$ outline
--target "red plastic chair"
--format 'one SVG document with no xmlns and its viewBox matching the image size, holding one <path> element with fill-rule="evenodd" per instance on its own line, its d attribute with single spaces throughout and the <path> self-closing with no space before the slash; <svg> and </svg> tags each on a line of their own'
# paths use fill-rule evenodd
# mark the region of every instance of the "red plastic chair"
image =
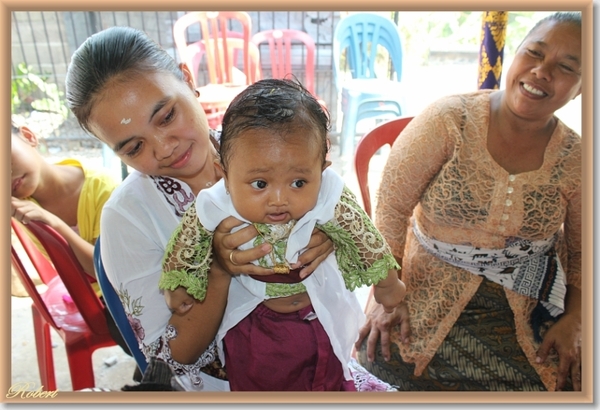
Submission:
<svg viewBox="0 0 600 410">
<path fill-rule="evenodd" d="M 358 182 L 365 211 L 371 218 L 371 204 L 368 174 L 370 161 L 373 155 L 383 146 L 387 144 L 391 146 L 402 131 L 412 119 L 412 115 L 407 117 L 401 117 L 384 122 L 365 134 L 359 141 L 356 148 L 354 158 L 354 167 Z"/>
<path fill-rule="evenodd" d="M 287 75 L 294 73 L 293 64 L 295 57 L 293 50 L 297 50 L 301 63 L 303 59 L 304 73 L 304 78 L 303 85 L 309 92 L 315 95 L 314 81 L 315 69 L 315 44 L 310 35 L 300 30 L 288 29 L 261 30 L 252 37 L 252 43 L 260 48 L 260 44 L 268 44 L 270 67 L 272 71 L 272 78 L 281 79 Z M 268 61 L 264 57 L 266 53 L 262 53 L 261 63 Z M 298 48 L 303 46 L 304 50 L 298 50 Z"/>
<path fill-rule="evenodd" d="M 179 18 L 174 24 L 173 33 L 176 48 L 181 61 L 186 63 L 192 72 L 193 77 L 200 95 L 198 99 L 207 115 L 210 128 L 216 128 L 220 125 L 224 112 L 232 99 L 248 85 L 259 79 L 259 55 L 258 48 L 250 42 L 251 26 L 251 18 L 247 12 L 224 11 L 222 12 L 190 12 Z M 208 83 L 202 86 L 198 86 L 198 71 L 200 62 L 205 59 L 209 79 Z M 188 44 L 186 33 L 189 27 L 199 23 L 201 37 L 198 41 Z M 240 54 L 243 71 L 238 68 Z M 241 26 L 241 31 L 232 30 Z"/>
<path fill-rule="evenodd" d="M 24 264 L 16 248 L 11 245 L 11 259 L 16 271 L 33 302 L 32 307 L 33 322 L 40 375 L 43 390 L 52 391 L 57 389 L 55 374 L 51 339 L 50 326 L 54 328 L 65 343 L 73 391 L 95 387 L 92 356 L 96 349 L 116 345 L 109 332 L 106 322 L 105 307 L 90 285 L 91 277 L 85 273 L 65 239 L 48 225 L 33 221 L 23 226 L 11 218 L 11 226 L 32 264 Z M 47 287 L 44 292 L 40 293 L 27 272 L 32 265 Z M 29 230 L 39 241 L 46 251 L 52 263 L 48 261 L 29 237 L 25 229 Z"/>
<path fill-rule="evenodd" d="M 176 47 L 182 62 L 190 63 L 197 53 L 205 53 L 210 84 L 229 84 L 234 83 L 233 71 L 234 67 L 234 57 L 227 39 L 234 38 L 241 39 L 241 47 L 242 59 L 246 80 L 245 84 L 248 85 L 255 81 L 255 73 L 251 69 L 250 41 L 251 25 L 251 18 L 247 12 L 224 11 L 220 12 L 190 12 L 179 18 L 174 24 L 173 33 Z M 186 38 L 186 30 L 195 23 L 200 25 L 201 38 L 198 42 L 188 45 Z M 240 25 L 242 31 L 237 34 L 230 28 L 234 25 Z M 194 66 L 190 64 L 190 70 Z M 192 75 L 196 76 L 195 70 Z"/>
</svg>

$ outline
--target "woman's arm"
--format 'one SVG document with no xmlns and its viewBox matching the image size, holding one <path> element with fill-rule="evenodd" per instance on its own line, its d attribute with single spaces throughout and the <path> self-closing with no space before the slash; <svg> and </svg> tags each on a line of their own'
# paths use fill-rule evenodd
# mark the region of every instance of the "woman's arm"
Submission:
<svg viewBox="0 0 600 410">
<path fill-rule="evenodd" d="M 411 121 L 396 139 L 391 149 L 381 175 L 381 181 L 377 191 L 377 201 L 374 220 L 377 227 L 390 246 L 394 255 L 402 255 L 406 238 L 406 232 L 412 214 L 427 188 L 445 164 L 452 156 L 456 142 L 455 140 L 459 121 L 456 106 L 461 103 L 454 97 L 440 100 L 430 105 Z"/>
<path fill-rule="evenodd" d="M 547 358 L 552 349 L 556 350 L 559 360 L 557 383 L 556 390 L 562 390 L 567 381 L 567 378 L 570 374 L 574 391 L 581 391 L 581 290 L 571 285 L 568 285 L 565 303 L 565 312 L 560 318 L 547 332 L 544 336 L 544 339 L 538 350 L 536 361 L 542 364 Z"/>
<path fill-rule="evenodd" d="M 398 277 L 405 282 L 408 301 L 411 292 L 410 279 L 402 269 L 402 262 L 407 231 L 412 214 L 428 186 L 452 155 L 456 144 L 455 138 L 459 122 L 460 102 L 454 97 L 442 99 L 430 105 L 419 115 L 415 117 L 398 137 L 392 147 L 383 171 L 377 195 L 377 204 L 375 210 L 375 224 L 390 247 L 396 261 L 399 266 Z M 410 342 L 411 333 L 409 312 L 407 302 L 403 302 L 391 313 L 386 313 L 381 305 L 375 305 L 368 315 L 367 321 L 361 330 L 357 348 L 367 336 L 367 359 L 373 360 L 377 342 L 380 338 L 383 357 L 389 360 L 390 354 L 389 347 L 393 327 L 400 324 L 400 341 L 406 344 Z M 373 304 L 373 294 L 371 294 L 367 311 Z"/>
<path fill-rule="evenodd" d="M 537 353 L 538 364 L 544 362 L 553 348 L 559 355 L 559 364 L 556 390 L 562 390 L 570 374 L 574 390 L 581 391 L 581 318 L 582 309 L 581 302 L 581 194 L 579 189 L 569 201 L 564 227 L 568 254 L 568 258 L 565 270 L 567 277 L 567 292 L 565 302 L 565 311 L 558 321 L 548 330 Z"/>
<path fill-rule="evenodd" d="M 208 280 L 208 285 L 205 298 L 202 302 L 196 300 L 195 305 L 184 315 L 172 315 L 168 323 L 176 328 L 178 336 L 170 341 L 171 357 L 179 363 L 188 364 L 194 363 L 206 350 L 214 339 L 221 322 L 227 302 L 228 291 L 231 278 L 228 272 L 221 268 L 218 263 L 212 262 Z"/>
</svg>

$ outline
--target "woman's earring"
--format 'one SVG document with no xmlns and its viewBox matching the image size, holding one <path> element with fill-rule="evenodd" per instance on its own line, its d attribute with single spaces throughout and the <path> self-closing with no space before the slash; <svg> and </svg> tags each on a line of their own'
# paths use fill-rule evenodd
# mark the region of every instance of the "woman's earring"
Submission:
<svg viewBox="0 0 600 410">
<path fill-rule="evenodd" d="M 200 92 L 196 89 L 194 90 L 196 98 L 199 98 L 200 96 Z"/>
</svg>

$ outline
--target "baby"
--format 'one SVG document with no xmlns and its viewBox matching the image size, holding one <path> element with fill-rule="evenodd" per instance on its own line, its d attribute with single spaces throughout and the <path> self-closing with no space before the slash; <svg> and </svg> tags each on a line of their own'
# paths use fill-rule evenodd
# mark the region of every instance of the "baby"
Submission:
<svg viewBox="0 0 600 410">
<path fill-rule="evenodd" d="M 165 256 L 160 288 L 164 290 L 170 308 L 183 315 L 198 300 L 205 298 L 207 274 L 210 265 L 212 232 L 223 218 L 233 216 L 257 228 L 257 237 L 239 249 L 246 249 L 267 242 L 273 247 L 271 253 L 256 263 L 273 269 L 273 276 L 238 275 L 231 282 L 227 307 L 217 337 L 220 357 L 227 371 L 231 390 L 355 390 L 347 364 L 360 327 L 364 322 L 364 314 L 352 290 L 362 285 L 374 285 L 374 297 L 390 312 L 403 300 L 406 285 L 398 279 L 398 266 L 387 245 L 338 174 L 327 167 L 331 164 L 327 159 L 329 119 L 319 102 L 299 84 L 291 80 L 260 80 L 246 89 L 233 100 L 224 116 L 218 166 L 224 178 L 212 187 L 201 191 L 194 206 L 190 207 L 171 239 Z M 330 236 L 336 250 L 306 278 L 301 278 L 291 267 L 305 247 L 315 226 Z M 235 263 L 235 250 L 229 257 Z"/>
</svg>

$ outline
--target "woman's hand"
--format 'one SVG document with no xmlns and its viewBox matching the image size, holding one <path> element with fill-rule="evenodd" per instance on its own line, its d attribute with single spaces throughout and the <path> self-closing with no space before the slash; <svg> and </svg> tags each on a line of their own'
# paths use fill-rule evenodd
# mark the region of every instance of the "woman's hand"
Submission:
<svg viewBox="0 0 600 410">
<path fill-rule="evenodd" d="M 566 313 L 547 331 L 537 353 L 537 362 L 542 363 L 546 360 L 551 350 L 554 349 L 558 355 L 559 361 L 556 389 L 558 391 L 563 389 L 570 374 L 574 391 L 581 391 L 581 324 L 577 318 Z"/>
<path fill-rule="evenodd" d="M 251 240 L 259 234 L 254 226 L 250 225 L 232 233 L 232 229 L 244 223 L 234 217 L 228 217 L 221 222 L 214 231 L 213 244 L 214 254 L 220 266 L 231 274 L 239 274 L 268 275 L 273 274 L 273 270 L 264 268 L 250 263 L 268 254 L 271 250 L 271 244 L 263 244 L 254 248 L 246 250 L 242 250 L 236 249 L 241 245 Z"/>
<path fill-rule="evenodd" d="M 390 360 L 391 329 L 396 325 L 400 324 L 400 332 L 401 342 L 406 344 L 410 343 L 410 338 L 411 334 L 410 327 L 410 319 L 407 304 L 404 302 L 394 309 L 392 313 L 386 313 L 381 304 L 377 304 L 372 311 L 367 316 L 366 324 L 359 330 L 359 337 L 354 347 L 359 350 L 364 339 L 368 334 L 367 345 L 367 360 L 371 363 L 374 359 L 377 340 L 380 339 L 381 348 L 383 356 L 386 361 Z"/>
<path fill-rule="evenodd" d="M 266 243 L 248 250 L 238 250 L 239 246 L 253 239 L 259 234 L 252 225 L 247 226 L 234 233 L 230 230 L 244 223 L 234 217 L 228 217 L 219 224 L 214 232 L 213 243 L 214 253 L 218 263 L 231 274 L 272 275 L 274 270 L 261 267 L 250 263 L 268 254 L 271 250 L 271 245 Z M 319 229 L 315 228 L 312 234 L 306 250 L 291 267 L 295 269 L 304 266 L 300 272 L 300 277 L 304 278 L 314 271 L 319 264 L 333 251 L 333 243 L 329 237 Z"/>
<path fill-rule="evenodd" d="M 324 261 L 334 249 L 332 240 L 323 232 L 317 228 L 314 228 L 309 242 L 307 246 L 307 250 L 300 255 L 297 262 L 291 266 L 292 269 L 296 269 L 303 266 L 298 276 L 303 279 L 312 273 L 320 263 Z"/>
</svg>

